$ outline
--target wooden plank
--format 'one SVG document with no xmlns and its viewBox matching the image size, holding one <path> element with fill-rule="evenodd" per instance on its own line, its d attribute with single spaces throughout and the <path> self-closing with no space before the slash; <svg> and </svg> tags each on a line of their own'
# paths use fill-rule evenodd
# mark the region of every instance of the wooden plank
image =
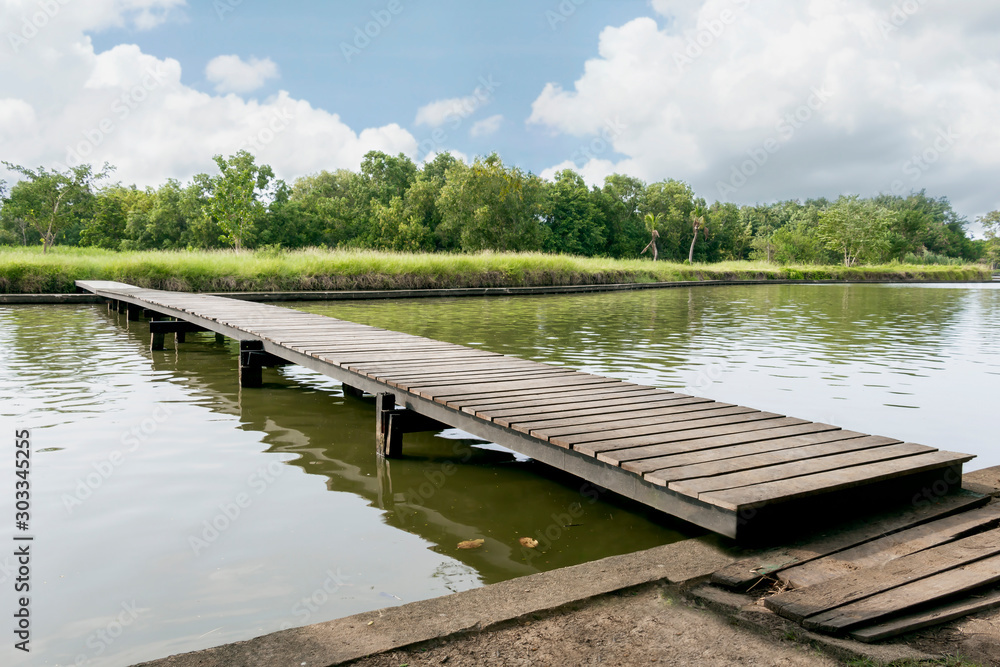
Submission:
<svg viewBox="0 0 1000 667">
<path fill-rule="evenodd" d="M 986 506 L 912 527 L 878 539 L 831 554 L 791 568 L 779 571 L 778 576 L 780 580 L 796 588 L 803 588 L 821 583 L 856 570 L 868 568 L 966 536 L 969 532 L 994 528 L 1000 525 L 1000 501 Z"/>
<path fill-rule="evenodd" d="M 523 425 L 514 426 L 516 431 L 529 432 L 533 435 L 544 438 L 570 436 L 579 434 L 616 433 L 626 430 L 633 430 L 639 427 L 647 428 L 688 425 L 692 428 L 699 428 L 694 422 L 714 424 L 719 420 L 730 417 L 762 414 L 755 409 L 727 404 L 709 403 L 696 404 L 665 408 L 644 413 L 640 416 L 630 415 L 622 415 L 617 420 L 557 426 L 545 424 L 531 426 Z"/>
<path fill-rule="evenodd" d="M 765 605 L 783 617 L 799 622 L 807 618 L 872 596 L 885 591 L 979 560 L 1000 554 L 1000 529 L 993 529 L 983 533 L 960 539 L 935 548 L 904 556 L 879 566 L 858 570 L 807 588 L 783 592 L 765 599 Z"/>
<path fill-rule="evenodd" d="M 533 427 L 550 425 L 556 422 L 577 423 L 591 423 L 625 416 L 633 417 L 637 414 L 673 407 L 690 406 L 719 406 L 713 400 L 689 397 L 684 398 L 676 394 L 659 395 L 650 393 L 647 397 L 607 399 L 592 401 L 578 401 L 566 406 L 536 405 L 532 408 L 523 408 L 519 410 L 495 411 L 491 414 L 499 412 L 512 413 L 507 416 L 497 416 L 491 420 L 502 426 L 509 427 L 515 424 L 529 425 Z M 480 417 L 488 418 L 488 414 L 476 413 Z"/>
<path fill-rule="evenodd" d="M 772 424 L 767 424 L 765 429 L 707 436 L 684 434 L 684 438 L 679 440 L 668 440 L 654 436 L 632 440 L 610 441 L 577 445 L 574 449 L 585 454 L 591 452 L 598 457 L 603 454 L 642 447 L 648 459 L 642 463 L 638 462 L 628 468 L 632 471 L 645 473 L 662 467 L 661 457 L 680 454 L 690 454 L 743 444 L 748 444 L 838 430 L 835 426 L 808 422 L 787 417 L 786 425 L 776 427 Z"/>
<path fill-rule="evenodd" d="M 449 405 L 470 414 L 487 415 L 500 410 L 545 407 L 549 405 L 576 405 L 585 402 L 595 402 L 616 397 L 638 397 L 655 395 L 659 390 L 651 390 L 646 387 L 623 382 L 611 385 L 600 385 L 592 389 L 540 393 L 527 399 L 506 397 L 498 397 L 494 399 L 471 398 L 467 400 L 450 401 Z"/>
<path fill-rule="evenodd" d="M 450 382 L 455 380 L 462 381 L 478 381 L 484 379 L 519 377 L 523 378 L 564 374 L 565 370 L 527 367 L 516 369 L 468 370 L 454 370 L 417 376 L 401 377 L 397 374 L 392 372 L 382 372 L 375 374 L 368 374 L 368 377 L 385 381 L 395 385 L 404 386 L 409 386 L 408 383 L 417 383 L 444 380 Z"/>
<path fill-rule="evenodd" d="M 866 485 L 966 462 L 975 457 L 944 451 L 936 451 L 899 459 L 852 467 L 845 470 L 836 470 L 785 480 L 745 487 L 701 494 L 698 499 L 732 511 L 740 511 L 770 503 L 785 502 L 814 495 Z"/>
<path fill-rule="evenodd" d="M 596 394 L 588 396 L 577 397 L 568 404 L 552 404 L 546 401 L 535 401 L 513 407 L 499 406 L 495 409 L 482 409 L 475 412 L 476 415 L 503 425 L 519 418 L 529 418 L 541 416 L 554 415 L 556 419 L 571 416 L 575 414 L 585 415 L 602 411 L 617 410 L 624 411 L 641 410 L 670 403 L 679 400 L 686 400 L 710 403 L 710 399 L 702 399 L 664 391 L 657 389 L 644 388 L 634 392 L 612 396 Z"/>
<path fill-rule="evenodd" d="M 785 417 L 771 413 L 752 413 L 742 422 L 709 427 L 704 424 L 697 425 L 694 429 L 686 429 L 676 432 L 662 432 L 648 435 L 616 438 L 603 441 L 600 446 L 603 451 L 597 452 L 597 458 L 617 466 L 623 462 L 656 457 L 678 451 L 677 445 L 686 441 L 701 440 L 712 444 L 704 446 L 712 446 L 716 441 L 712 440 L 713 436 L 736 435 L 748 435 L 753 432 L 807 424 L 802 420 Z M 557 439 L 572 444 L 576 450 L 582 451 L 581 445 L 586 444 L 587 439 L 581 435 Z M 699 445 L 695 444 L 690 450 Z M 686 444 L 681 446 L 687 448 Z"/>
<path fill-rule="evenodd" d="M 650 472 L 664 467 L 663 460 L 669 457 L 672 465 L 678 456 L 688 457 L 679 464 L 709 462 L 727 456 L 729 452 L 737 452 L 733 456 L 760 451 L 771 451 L 766 448 L 773 443 L 774 449 L 780 449 L 784 446 L 797 447 L 802 438 L 833 436 L 835 431 L 841 431 L 835 426 L 821 425 L 810 422 L 763 431 L 755 431 L 703 438 L 672 444 L 663 444 L 661 452 L 645 461 L 646 467 L 640 472 Z M 623 449 L 639 446 L 630 442 L 590 442 L 572 448 L 584 455 L 595 456 L 601 452 Z M 655 446 L 655 438 L 648 438 L 646 443 L 638 443 L 644 446 Z"/>
<path fill-rule="evenodd" d="M 640 403 L 628 402 L 618 405 L 599 404 L 588 409 L 565 411 L 494 419 L 496 423 L 528 432 L 537 429 L 548 429 L 577 428 L 586 430 L 590 424 L 636 420 L 642 424 L 642 420 L 664 415 L 709 411 L 720 409 L 740 408 L 746 412 L 753 409 L 713 401 L 709 399 L 690 398 L 681 399 L 671 396 L 670 398 L 664 397 L 657 401 Z"/>
<path fill-rule="evenodd" d="M 993 590 L 942 605 L 930 610 L 916 612 L 897 618 L 851 631 L 852 637 L 863 642 L 872 643 L 934 625 L 943 623 L 1000 606 L 1000 590 Z"/>
<path fill-rule="evenodd" d="M 520 370 L 487 375 L 475 375 L 464 373 L 455 374 L 451 376 L 399 381 L 398 385 L 410 391 L 422 390 L 426 388 L 456 387 L 461 388 L 469 385 L 486 387 L 525 382 L 542 381 L 549 378 L 553 380 L 589 377 L 575 371 L 564 369 L 557 369 L 553 371 L 534 372 L 527 374 Z"/>
<path fill-rule="evenodd" d="M 1000 553 L 987 558 L 966 564 L 872 596 L 868 598 L 804 619 L 805 627 L 824 632 L 837 633 L 911 610 L 915 607 L 990 586 L 1000 582 Z M 1000 544 L 994 548 L 1000 549 Z"/>
<path fill-rule="evenodd" d="M 444 362 L 439 364 L 414 362 L 409 365 L 396 364 L 376 365 L 369 367 L 359 367 L 359 371 L 363 372 L 370 377 L 390 375 L 402 379 L 448 373 L 459 371 L 476 372 L 498 371 L 516 369 L 558 369 L 562 367 L 527 362 L 521 363 L 506 357 L 485 357 L 478 361 L 459 364 Z"/>
<path fill-rule="evenodd" d="M 355 365 L 377 360 L 415 359 L 430 358 L 432 354 L 409 351 L 395 352 L 389 351 L 371 352 L 367 353 L 353 352 L 349 353 L 323 352 L 310 354 L 318 359 L 325 360 L 353 371 Z M 481 356 L 476 354 L 472 351 L 461 350 L 453 352 L 437 352 L 433 354 L 433 358 L 448 358 L 453 360 L 477 358 Z"/>
<path fill-rule="evenodd" d="M 755 428 L 754 422 L 765 421 L 778 421 L 786 418 L 775 413 L 755 411 L 738 415 L 714 418 L 705 420 L 697 419 L 674 423 L 577 434 L 554 437 L 552 442 L 561 446 L 569 446 L 598 441 L 628 441 L 648 437 L 655 438 L 657 442 L 672 442 L 681 439 L 690 439 L 725 433 L 738 432 Z M 716 426 L 729 430 L 715 431 Z M 756 426 L 756 428 L 767 428 L 767 426 Z M 640 454 L 637 458 L 644 458 Z M 774 425 L 787 425 L 783 423 Z"/>
<path fill-rule="evenodd" d="M 646 459 L 642 462 L 665 466 L 644 474 L 644 479 L 658 485 L 663 485 L 675 481 L 726 474 L 821 456 L 901 443 L 901 441 L 880 436 L 865 436 L 859 433 L 841 430 L 824 432 L 789 438 L 661 457 L 655 460 L 658 464 Z M 781 448 L 780 446 L 794 440 L 800 442 L 808 438 L 815 444 L 803 444 Z"/>
<path fill-rule="evenodd" d="M 901 508 L 894 506 L 846 523 L 829 527 L 826 531 L 778 548 L 756 553 L 749 557 L 735 562 L 713 573 L 712 578 L 713 583 L 737 589 L 744 589 L 764 577 L 788 567 L 808 562 L 906 529 L 982 506 L 989 502 L 989 498 L 965 492 L 929 498 L 924 502 Z"/>
<path fill-rule="evenodd" d="M 548 389 L 555 389 L 615 383 L 619 381 L 608 378 L 580 374 L 580 376 L 572 376 L 562 379 L 513 382 L 484 383 L 474 388 L 465 386 L 443 385 L 422 387 L 411 392 L 439 403 L 445 403 L 452 399 L 466 398 L 478 396 L 519 395 L 530 395 L 537 390 Z"/>
<path fill-rule="evenodd" d="M 668 487 L 673 491 L 697 498 L 702 494 L 784 480 L 832 470 L 846 470 L 852 467 L 882 461 L 901 459 L 919 454 L 938 451 L 934 448 L 911 443 L 898 444 L 818 457 L 800 461 L 775 465 L 723 475 L 671 482 Z"/>
</svg>

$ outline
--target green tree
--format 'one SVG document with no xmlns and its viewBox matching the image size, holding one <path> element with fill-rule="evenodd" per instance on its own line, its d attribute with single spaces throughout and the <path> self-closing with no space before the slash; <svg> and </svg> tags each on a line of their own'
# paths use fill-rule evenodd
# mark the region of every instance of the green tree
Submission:
<svg viewBox="0 0 1000 667">
<path fill-rule="evenodd" d="M 554 182 L 545 186 L 544 220 L 549 232 L 545 240 L 544 250 L 553 252 L 589 256 L 597 255 L 603 250 L 604 242 L 603 227 L 599 221 L 588 187 L 581 176 L 572 170 L 567 169 L 556 174 Z"/>
<path fill-rule="evenodd" d="M 996 269 L 1000 264 L 1000 210 L 996 210 L 978 218 L 978 222 L 983 226 L 984 234 L 987 242 L 986 255 L 991 264 L 992 268 Z"/>
<path fill-rule="evenodd" d="M 30 224 L 40 236 L 43 244 L 43 254 L 56 243 L 59 236 L 81 221 L 81 209 L 89 210 L 93 197 L 92 187 L 97 182 L 107 177 L 114 168 L 106 163 L 100 172 L 95 173 L 90 165 L 82 165 L 65 171 L 47 170 L 43 167 L 32 169 L 4 161 L 3 165 L 8 169 L 20 174 L 24 179 L 15 184 L 5 202 L 4 208 L 9 210 L 9 214 Z"/>
<path fill-rule="evenodd" d="M 457 238 L 462 250 L 472 252 L 485 250 L 508 251 L 527 251 L 540 249 L 544 240 L 540 221 L 542 213 L 542 182 L 537 176 L 525 173 L 515 167 L 506 167 L 496 153 L 484 159 L 477 158 L 471 167 L 454 166 L 448 170 L 448 179 L 441 191 L 438 204 L 442 217 L 439 234 L 444 240 Z"/>
<path fill-rule="evenodd" d="M 818 234 L 828 248 L 842 255 L 845 266 L 851 266 L 859 262 L 879 262 L 885 260 L 891 247 L 891 231 L 897 217 L 896 213 L 870 200 L 862 200 L 856 195 L 841 196 L 835 204 L 819 214 Z"/>
<path fill-rule="evenodd" d="M 362 189 L 358 182 L 361 178 L 357 173 L 342 169 L 334 172 L 324 171 L 297 179 L 292 187 L 288 203 L 281 214 L 301 220 L 303 235 L 309 239 L 309 244 L 335 247 L 348 244 L 358 235 L 360 227 L 357 214 L 361 207 L 357 198 Z"/>
<path fill-rule="evenodd" d="M 117 184 L 99 191 L 96 195 L 93 215 L 85 222 L 80 235 L 80 245 L 98 247 L 111 250 L 120 250 L 126 237 L 126 232 L 130 213 L 135 204 L 133 194 L 143 194 L 134 188 L 127 188 Z"/>
<path fill-rule="evenodd" d="M 220 154 L 213 157 L 221 173 L 212 180 L 212 194 L 209 204 L 209 213 L 218 223 L 223 233 L 223 240 L 239 251 L 254 240 L 256 229 L 265 211 L 264 199 L 273 194 L 270 188 L 274 175 L 270 165 L 256 165 L 254 156 L 244 149 L 225 160 Z"/>
<path fill-rule="evenodd" d="M 640 211 L 643 207 L 646 188 L 645 183 L 639 179 L 618 174 L 613 174 L 605 178 L 603 189 L 593 189 L 591 196 L 595 204 L 596 213 L 603 221 L 606 243 L 605 251 L 607 255 L 618 258 L 635 257 L 647 241 L 647 232 Z"/>
<path fill-rule="evenodd" d="M 691 215 L 698 206 L 704 207 L 704 201 L 696 199 L 692 190 L 688 184 L 672 179 L 651 184 L 647 187 L 643 202 L 642 214 L 651 213 L 658 217 L 659 251 L 667 259 L 678 261 L 687 256 L 688 245 L 692 235 Z"/>
</svg>

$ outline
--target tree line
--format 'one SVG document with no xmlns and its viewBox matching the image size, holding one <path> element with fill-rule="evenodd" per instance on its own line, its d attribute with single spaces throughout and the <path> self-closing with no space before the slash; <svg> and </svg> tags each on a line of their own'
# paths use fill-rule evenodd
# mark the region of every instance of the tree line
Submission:
<svg viewBox="0 0 1000 667">
<path fill-rule="evenodd" d="M 170 178 L 158 188 L 107 184 L 115 168 L 85 165 L 61 171 L 2 163 L 21 178 L 10 187 L 0 181 L 0 245 L 51 247 L 56 244 L 121 250 L 236 249 L 321 247 L 443 252 L 534 251 L 620 258 L 647 256 L 677 261 L 712 262 L 727 260 L 759 259 L 780 263 L 815 263 L 950 262 L 1000 259 L 1000 211 L 982 217 L 988 239 L 975 241 L 966 234 L 967 221 L 953 210 L 947 198 L 931 198 L 922 191 L 907 195 L 847 196 L 740 206 L 717 201 L 709 205 L 684 182 L 671 179 L 650 183 L 618 173 L 607 177 L 602 187 L 588 187 L 581 175 L 570 169 L 559 172 L 551 182 L 503 162 L 496 154 L 477 158 L 469 165 L 445 152 L 419 166 L 406 156 L 373 151 L 366 154 L 358 170 L 322 171 L 287 183 L 275 177 L 270 165 L 257 165 L 254 156 L 242 150 L 231 157 L 214 156 L 218 174 L 198 174 L 186 184 Z"/>
</svg>

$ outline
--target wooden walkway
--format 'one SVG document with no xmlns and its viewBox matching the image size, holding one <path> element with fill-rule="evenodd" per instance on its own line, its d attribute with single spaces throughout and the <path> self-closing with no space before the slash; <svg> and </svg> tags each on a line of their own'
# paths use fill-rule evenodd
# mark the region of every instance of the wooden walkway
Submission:
<svg viewBox="0 0 1000 667">
<path fill-rule="evenodd" d="M 849 506 L 886 505 L 928 493 L 948 493 L 960 486 L 962 465 L 973 457 L 738 406 L 276 306 L 214 296 L 143 289 L 115 282 L 77 281 L 79 288 L 109 299 L 109 305 L 127 309 L 132 320 L 144 313 L 177 322 L 150 322 L 153 347 L 162 347 L 164 332 L 209 331 L 241 341 L 241 380 L 245 387 L 260 383 L 260 367 L 293 362 L 339 380 L 349 392 L 377 395 L 377 433 L 390 455 L 397 454 L 400 433 L 452 426 L 565 471 L 641 503 L 732 538 L 750 538 L 781 530 L 788 520 L 814 522 L 841 515 Z"/>
</svg>

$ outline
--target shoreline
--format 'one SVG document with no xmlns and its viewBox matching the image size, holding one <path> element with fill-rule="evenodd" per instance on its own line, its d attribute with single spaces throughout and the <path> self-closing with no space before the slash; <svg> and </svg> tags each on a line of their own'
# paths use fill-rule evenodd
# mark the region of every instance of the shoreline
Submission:
<svg viewBox="0 0 1000 667">
<path fill-rule="evenodd" d="M 339 301 L 432 298 L 499 297 L 505 296 L 530 295 L 578 294 L 694 287 L 713 287 L 767 285 L 856 285 L 871 284 L 894 285 L 946 284 L 954 286 L 992 284 L 992 279 L 970 280 L 948 280 L 925 278 L 902 280 L 897 276 L 888 276 L 884 279 L 848 280 L 751 279 L 725 280 L 676 281 L 645 283 L 613 283 L 599 284 L 515 286 L 505 287 L 469 287 L 369 290 L 362 290 L 203 292 L 207 295 L 220 296 L 254 302 Z M 90 294 L 68 293 L 0 293 L 0 305 L 35 304 L 97 304 L 105 302 L 105 298 Z"/>
</svg>

